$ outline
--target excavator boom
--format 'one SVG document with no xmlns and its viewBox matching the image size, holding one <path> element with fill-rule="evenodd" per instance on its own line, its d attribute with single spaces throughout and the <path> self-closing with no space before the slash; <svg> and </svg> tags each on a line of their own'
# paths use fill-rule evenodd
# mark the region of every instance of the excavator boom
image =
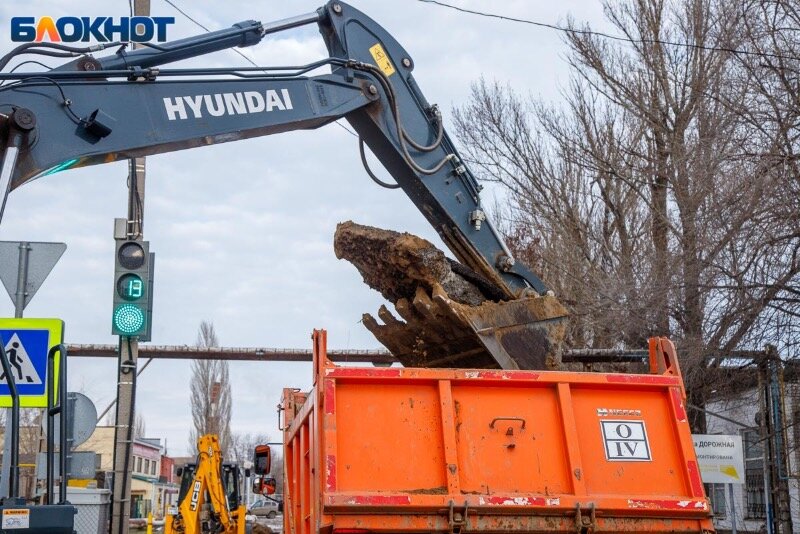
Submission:
<svg viewBox="0 0 800 534">
<path fill-rule="evenodd" d="M 413 78 L 414 59 L 386 30 L 358 10 L 342 2 L 331 1 L 316 12 L 273 23 L 241 22 L 228 29 L 146 48 L 93 57 L 87 55 L 45 73 L 0 73 L 0 80 L 11 81 L 0 88 L 1 131 L 6 141 L 0 173 L 1 215 L 6 193 L 36 178 L 67 169 L 301 129 L 314 129 L 344 117 L 444 240 L 459 262 L 487 283 L 505 304 L 501 322 L 494 324 L 490 313 L 455 307 L 443 296 L 427 292 L 436 303 L 437 321 L 446 323 L 466 345 L 489 355 L 486 365 L 511 369 L 529 366 L 524 359 L 533 346 L 544 356 L 559 352 L 565 310 L 548 293 L 543 281 L 515 259 L 482 206 L 478 182 L 456 150 L 444 127 L 440 111 L 425 98 Z M 258 43 L 265 35 L 316 22 L 328 49 L 329 57 L 304 66 L 225 69 L 164 69 L 161 65 L 235 46 L 248 46 Z M 394 352 L 414 336 L 426 352 L 442 354 L 458 367 L 460 354 L 438 340 L 425 313 L 407 316 L 408 327 L 384 332 L 382 340 Z M 317 68 L 329 66 L 331 74 L 311 75 Z M 546 307 L 536 299 L 546 298 Z"/>
</svg>

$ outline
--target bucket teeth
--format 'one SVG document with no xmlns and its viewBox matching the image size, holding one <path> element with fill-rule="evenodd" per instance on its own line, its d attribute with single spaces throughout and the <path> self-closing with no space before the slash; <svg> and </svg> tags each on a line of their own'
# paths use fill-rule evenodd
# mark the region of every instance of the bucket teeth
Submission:
<svg viewBox="0 0 800 534">
<path fill-rule="evenodd" d="M 414 308 L 424 317 L 433 320 L 435 319 L 434 304 L 423 288 L 419 287 L 416 291 L 413 301 Z"/>
<path fill-rule="evenodd" d="M 479 306 L 468 306 L 452 301 L 435 288 L 430 296 L 423 288 L 417 288 L 413 301 L 399 299 L 396 304 L 396 312 L 403 320 L 399 320 L 383 305 L 377 314 L 382 323 L 367 313 L 362 322 L 406 367 L 445 367 L 478 368 L 532 369 L 558 368 L 560 364 L 560 350 L 565 328 L 565 310 L 551 297 L 537 297 L 497 303 L 488 301 Z"/>
<path fill-rule="evenodd" d="M 403 325 L 402 321 L 398 320 L 388 309 L 385 305 L 382 305 L 379 310 L 378 313 L 379 318 L 387 325 Z"/>
<path fill-rule="evenodd" d="M 394 314 L 384 305 L 379 309 L 376 318 L 368 314 L 363 315 L 363 325 L 407 367 L 438 367 L 528 369 L 558 368 L 567 312 L 553 296 L 538 296 L 507 300 L 511 294 L 479 274 L 447 257 L 431 243 L 416 236 L 346 222 L 338 225 L 333 245 L 337 257 L 347 259 L 359 270 L 365 282 L 394 304 Z"/>
</svg>

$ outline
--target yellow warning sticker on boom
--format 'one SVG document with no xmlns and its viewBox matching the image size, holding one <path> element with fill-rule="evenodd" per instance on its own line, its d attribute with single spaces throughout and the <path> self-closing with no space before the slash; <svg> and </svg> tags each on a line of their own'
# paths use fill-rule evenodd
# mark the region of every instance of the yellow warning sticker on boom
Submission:
<svg viewBox="0 0 800 534">
<path fill-rule="evenodd" d="M 390 76 L 395 73 L 395 69 L 381 44 L 378 43 L 368 49 L 375 61 L 377 66 L 383 71 L 386 76 Z"/>
</svg>

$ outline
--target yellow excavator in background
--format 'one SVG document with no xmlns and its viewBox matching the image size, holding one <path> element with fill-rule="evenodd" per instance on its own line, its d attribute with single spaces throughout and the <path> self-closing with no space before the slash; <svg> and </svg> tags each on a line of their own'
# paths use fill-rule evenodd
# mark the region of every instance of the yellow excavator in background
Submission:
<svg viewBox="0 0 800 534">
<path fill-rule="evenodd" d="M 178 500 L 177 514 L 167 516 L 164 529 L 164 534 L 246 534 L 246 508 L 241 499 L 243 478 L 241 468 L 235 463 L 224 463 L 217 435 L 209 434 L 199 437 L 197 444 L 198 453 L 196 462 L 179 469 L 178 475 L 182 478 Z M 250 476 L 246 469 L 245 477 Z"/>
</svg>

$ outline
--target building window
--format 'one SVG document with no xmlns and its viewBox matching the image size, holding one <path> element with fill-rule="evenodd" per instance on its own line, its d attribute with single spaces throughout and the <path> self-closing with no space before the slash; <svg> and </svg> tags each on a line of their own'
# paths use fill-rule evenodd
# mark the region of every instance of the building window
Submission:
<svg viewBox="0 0 800 534">
<path fill-rule="evenodd" d="M 151 465 L 151 475 L 155 476 L 156 474 L 157 469 L 157 465 L 156 461 L 153 461 Z"/>
<path fill-rule="evenodd" d="M 143 474 L 149 474 L 150 472 L 150 461 L 149 459 L 145 459 L 144 469 Z"/>
<path fill-rule="evenodd" d="M 726 519 L 726 485 L 717 483 L 709 483 L 704 485 L 707 494 L 711 502 L 712 509 L 715 517 L 721 519 Z"/>
<path fill-rule="evenodd" d="M 764 478 L 764 451 L 763 442 L 758 432 L 751 430 L 743 431 L 745 470 L 746 508 L 746 519 L 766 519 L 766 510 Z"/>
<path fill-rule="evenodd" d="M 135 457 L 136 463 L 135 461 L 136 465 L 135 471 L 141 473 L 142 471 L 142 459 L 141 457 L 137 457 L 136 459 Z"/>
</svg>

